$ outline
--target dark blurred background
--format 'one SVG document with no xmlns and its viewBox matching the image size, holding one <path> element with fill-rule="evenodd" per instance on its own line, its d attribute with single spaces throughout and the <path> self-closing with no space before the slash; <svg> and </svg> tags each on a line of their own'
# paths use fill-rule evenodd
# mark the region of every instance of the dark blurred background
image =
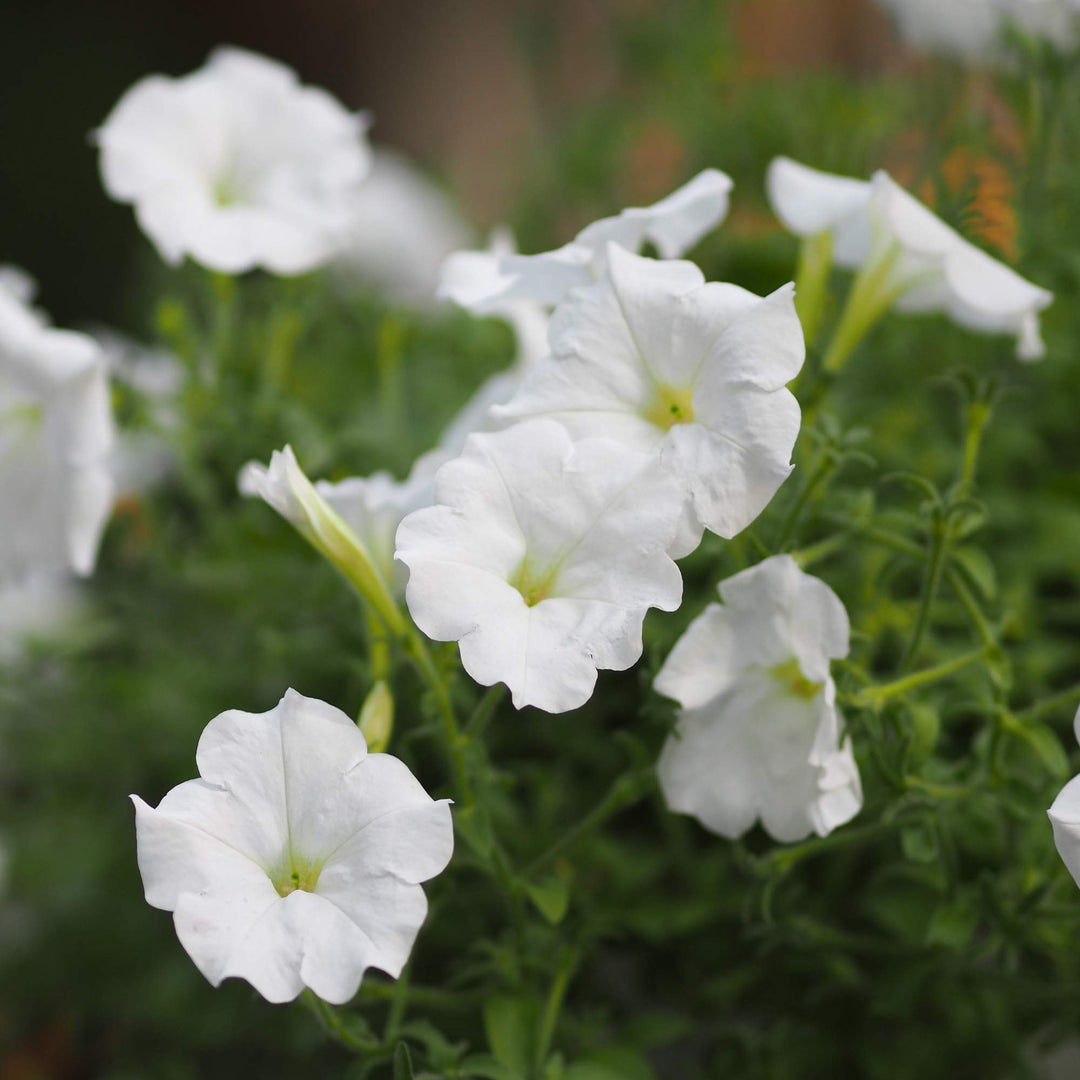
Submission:
<svg viewBox="0 0 1080 1080">
<path fill-rule="evenodd" d="M 627 91 L 617 60 L 624 28 L 665 10 L 662 0 L 408 0 L 221 0 L 215 3 L 172 0 L 7 0 L 0 43 L 0 128 L 5 152 L 0 174 L 0 261 L 24 266 L 41 282 L 43 303 L 60 325 L 98 320 L 123 325 L 130 321 L 120 304 L 138 264 L 132 256 L 143 244 L 128 208 L 109 203 L 100 187 L 90 134 L 133 81 L 150 72 L 183 74 L 199 66 L 216 43 L 231 43 L 259 50 L 294 65 L 304 80 L 326 86 L 351 107 L 373 112 L 375 141 L 402 149 L 449 184 L 476 226 L 486 228 L 510 214 L 553 132 L 563 129 L 569 116 Z M 902 61 L 887 22 L 870 0 L 760 0 L 751 3 L 715 1 L 711 6 L 730 10 L 746 79 L 812 66 L 865 76 Z M 689 175 L 678 146 L 663 130 L 646 132 L 632 149 L 623 195 L 628 203 L 656 198 Z"/>
</svg>

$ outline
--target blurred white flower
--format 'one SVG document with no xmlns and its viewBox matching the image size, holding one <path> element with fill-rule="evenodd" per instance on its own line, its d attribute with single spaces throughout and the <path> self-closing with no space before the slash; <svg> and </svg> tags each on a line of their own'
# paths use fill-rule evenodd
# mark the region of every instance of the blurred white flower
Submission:
<svg viewBox="0 0 1080 1080">
<path fill-rule="evenodd" d="M 178 400 L 183 382 L 183 366 L 178 358 L 166 349 L 144 345 L 111 328 L 95 326 L 90 333 L 104 350 L 106 366 L 114 386 L 121 386 L 138 399 L 139 420 L 137 424 L 119 429 L 112 458 L 112 468 L 118 497 L 138 495 L 156 484 L 175 467 L 175 454 L 166 436 L 182 423 Z"/>
<path fill-rule="evenodd" d="M 433 801 L 404 764 L 388 754 L 369 754 L 362 734 L 342 711 L 289 689 L 277 707 L 261 715 L 232 710 L 213 718 L 200 737 L 196 758 L 200 777 L 172 788 L 155 810 L 135 795 L 138 860 L 148 904 L 172 912 L 179 941 L 204 976 L 215 986 L 228 976 L 246 979 L 268 1002 L 288 1002 L 305 988 L 338 1005 L 352 999 L 368 966 L 399 977 L 428 909 L 421 883 L 443 871 L 453 852 L 453 829 L 447 800 Z"/>
<path fill-rule="evenodd" d="M 732 180 L 717 169 L 706 169 L 673 193 L 649 207 L 624 209 L 619 215 L 595 221 L 577 234 L 573 241 L 555 250 L 535 255 L 490 253 L 483 273 L 479 273 L 479 253 L 472 252 L 474 266 L 472 274 L 466 275 L 453 255 L 444 268 L 439 294 L 478 314 L 496 312 L 504 300 L 525 299 L 548 305 L 557 305 L 571 289 L 597 282 L 606 270 L 609 246 L 614 243 L 626 251 L 637 252 L 646 241 L 654 245 L 663 259 L 679 258 L 727 216 Z"/>
<path fill-rule="evenodd" d="M 434 304 L 441 264 L 450 254 L 470 243 L 473 232 L 448 194 L 401 154 L 381 148 L 374 150 L 370 172 L 357 191 L 353 219 L 341 258 L 344 268 L 358 273 L 398 302 L 420 306 Z"/>
<path fill-rule="evenodd" d="M 408 510 L 430 502 L 430 477 L 419 474 L 414 481 L 399 485 L 384 473 L 368 478 L 356 478 L 336 484 L 323 482 L 314 486 L 299 465 L 290 445 L 272 453 L 269 467 L 252 461 L 241 470 L 237 483 L 241 494 L 262 498 L 296 528 L 298 532 L 355 586 L 391 630 L 400 628 L 404 621 L 387 590 L 397 576 L 393 556 L 393 529 Z"/>
<path fill-rule="evenodd" d="M 826 365 L 838 368 L 858 339 L 885 310 L 894 305 L 898 311 L 918 313 L 941 312 L 966 329 L 987 333 L 1015 334 L 1020 359 L 1037 360 L 1044 352 L 1039 330 L 1039 313 L 1053 301 L 1053 294 L 1034 285 L 963 238 L 881 170 L 868 183 L 821 172 L 779 157 L 770 166 L 766 185 L 775 213 L 790 230 L 805 238 L 828 232 L 833 237 L 832 254 L 838 266 L 859 271 L 834 346 L 838 355 L 826 358 Z"/>
<path fill-rule="evenodd" d="M 1080 775 L 1069 781 L 1061 791 L 1048 811 L 1048 815 L 1052 825 L 1055 842 L 1059 854 L 1075 881 L 1080 887 Z M 1074 733 L 1080 742 L 1080 708 L 1074 718 Z"/>
<path fill-rule="evenodd" d="M 34 574 L 23 579 L 0 584 L 0 662 L 10 662 L 20 659 L 28 642 L 52 639 L 77 619 L 84 609 L 84 599 L 72 578 L 66 574 Z"/>
<path fill-rule="evenodd" d="M 104 358 L 98 345 L 87 335 L 49 327 L 41 313 L 26 306 L 26 278 L 11 292 L 9 286 L 15 279 L 8 273 L 0 287 L 0 581 L 21 578 L 32 573 L 56 574 L 68 569 L 85 576 L 93 569 L 100 539 L 113 504 L 113 487 L 108 466 L 114 432 Z"/>
<path fill-rule="evenodd" d="M 893 15 L 903 39 L 917 50 L 957 57 L 971 64 L 985 64 L 999 59 L 1004 32 L 1010 27 L 1047 40 L 1062 49 L 1069 49 L 1076 44 L 1076 13 L 1079 7 L 1074 0 L 878 0 Z"/>
<path fill-rule="evenodd" d="M 440 468 L 435 480 L 436 505 L 410 514 L 398 528 L 397 557 L 410 568 L 406 599 L 417 626 L 435 640 L 458 640 L 463 667 L 482 686 L 505 682 L 518 709 L 528 704 L 555 713 L 579 707 L 591 696 L 599 669 L 625 670 L 642 654 L 641 625 L 650 606 L 673 611 L 681 600 L 681 576 L 667 554 L 684 501 L 680 490 L 656 463 L 607 439 L 588 439 L 574 444 L 563 426 L 542 419 L 520 424 L 499 433 L 471 435 L 461 456 Z"/>
<path fill-rule="evenodd" d="M 812 832 L 822 836 L 852 818 L 863 804 L 859 776 L 848 738 L 842 742 L 829 659 L 847 656 L 849 628 L 844 605 L 822 581 L 802 572 L 792 557 L 780 554 L 722 582 L 718 589 L 724 604 L 710 604 L 679 640 L 656 678 L 655 689 L 680 703 L 677 727 L 664 746 L 657 768 L 666 803 L 673 811 L 690 814 L 712 831 L 732 839 L 742 836 L 758 818 L 772 837 L 783 842 L 800 841 Z"/>
<path fill-rule="evenodd" d="M 678 558 L 696 548 L 705 527 L 727 538 L 736 535 L 762 511 L 791 470 L 791 452 L 799 430 L 801 410 L 786 385 L 799 372 L 806 351 L 790 284 L 763 298 L 731 284 L 707 283 L 693 263 L 642 258 L 610 244 L 606 276 L 598 284 L 575 292 L 554 312 L 550 329 L 552 355 L 533 370 L 509 405 L 492 410 L 497 418 L 515 420 L 545 414 L 565 424 L 575 438 L 602 436 L 657 457 L 675 477 L 687 500 L 683 525 L 672 551 Z"/>
<path fill-rule="evenodd" d="M 310 271 L 340 251 L 352 222 L 358 190 L 371 165 L 364 118 L 350 113 L 325 90 L 300 85 L 292 69 L 262 56 L 234 48 L 217 49 L 202 69 L 177 79 L 155 74 L 139 81 L 125 93 L 97 133 L 103 182 L 111 198 L 134 205 L 138 223 L 167 262 L 178 263 L 187 255 L 213 270 L 238 274 L 259 267 L 284 276 Z"/>
</svg>

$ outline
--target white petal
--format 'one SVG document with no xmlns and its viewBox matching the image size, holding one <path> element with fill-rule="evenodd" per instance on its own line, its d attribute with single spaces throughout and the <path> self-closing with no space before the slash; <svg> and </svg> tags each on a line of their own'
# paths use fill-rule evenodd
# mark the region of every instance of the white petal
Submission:
<svg viewBox="0 0 1080 1080">
<path fill-rule="evenodd" d="M 1055 800 L 1048 812 L 1053 829 L 1055 844 L 1060 856 L 1076 882 L 1080 886 L 1080 777 L 1076 777 L 1067 783 Z"/>
<path fill-rule="evenodd" d="M 727 689 L 742 668 L 737 662 L 736 636 L 740 628 L 733 624 L 729 610 L 713 602 L 689 625 L 666 659 L 654 681 L 655 691 L 675 700 L 685 709 L 695 709 L 701 707 Z"/>
<path fill-rule="evenodd" d="M 785 157 L 778 157 L 770 163 L 766 178 L 767 194 L 773 210 L 787 229 L 801 237 L 808 238 L 824 232 L 848 233 L 838 245 L 842 250 L 836 253 L 838 263 L 850 266 L 860 264 L 870 243 L 868 233 L 863 225 L 861 238 L 853 234 L 860 229 L 860 220 L 865 223 L 866 207 L 871 195 L 871 186 L 868 182 L 813 169 Z"/>
</svg>

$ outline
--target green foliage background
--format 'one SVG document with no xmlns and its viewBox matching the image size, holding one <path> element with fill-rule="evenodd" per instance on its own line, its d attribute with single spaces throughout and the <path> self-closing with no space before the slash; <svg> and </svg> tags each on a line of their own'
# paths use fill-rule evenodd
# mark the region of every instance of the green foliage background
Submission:
<svg viewBox="0 0 1080 1080">
<path fill-rule="evenodd" d="M 939 212 L 962 231 L 972 231 L 971 192 L 950 190 L 942 166 L 958 146 L 996 161 L 1014 177 L 1019 271 L 1058 295 L 1043 322 L 1048 354 L 1040 365 L 1018 364 L 1009 341 L 973 336 L 937 318 L 886 317 L 820 399 L 798 449 L 799 468 L 755 525 L 733 543 L 710 538 L 684 565 L 686 599 L 679 613 L 649 615 L 644 662 L 627 674 L 602 673 L 593 701 L 574 715 L 519 714 L 457 673 L 454 648 L 437 647 L 462 716 L 495 710 L 468 752 L 480 808 L 460 825 L 455 861 L 428 889 L 432 908 L 401 990 L 373 971 L 348 1010 L 271 1007 L 238 981 L 211 990 L 177 944 L 169 917 L 142 902 L 128 792 L 153 802 L 194 772 L 194 743 L 207 720 L 226 708 L 269 709 L 288 685 L 356 713 L 371 683 L 359 603 L 275 513 L 235 494 L 239 466 L 291 441 L 309 475 L 335 477 L 387 468 L 401 477 L 483 378 L 512 358 L 508 328 L 448 311 L 420 315 L 322 280 L 214 279 L 193 267 L 168 275 L 146 254 L 132 329 L 170 346 L 191 365 L 174 476 L 115 515 L 90 592 L 94 611 L 67 636 L 0 673 L 0 832 L 10 860 L 0 911 L 0 1071 L 16 1076 L 191 1077 L 284 1075 L 604 1079 L 1037 1077 L 1040 1050 L 1080 1036 L 1080 895 L 1056 855 L 1044 810 L 1080 762 L 1071 728 L 1080 668 L 1080 307 L 1080 98 L 1077 68 L 1020 42 L 1020 61 L 1000 77 L 992 108 L 963 72 L 945 67 L 857 82 L 828 72 L 761 80 L 746 77 L 720 6 L 684 0 L 618 24 L 623 89 L 585 112 L 551 116 L 516 220 L 523 251 L 546 249 L 567 239 L 565 224 L 616 211 L 632 145 L 657 126 L 683 148 L 682 179 L 711 164 L 736 179 L 733 218 L 694 253 L 707 276 L 766 292 L 794 276 L 796 242 L 770 224 L 762 186 L 766 164 L 778 153 L 858 176 L 894 159 L 906 133 L 918 132 L 914 185 L 937 191 Z M 733 845 L 666 811 L 648 773 L 674 716 L 649 683 L 678 634 L 712 597 L 718 580 L 776 550 L 784 534 L 847 604 L 854 628 L 852 657 L 835 671 L 866 789 L 864 812 L 826 840 L 780 848 L 759 831 Z M 397 724 L 392 745 L 434 794 L 450 794 L 451 779 L 416 671 L 395 655 Z M 944 571 L 913 671 L 982 651 L 950 677 L 875 701 L 864 689 L 900 678 L 936 536 L 944 539 Z M 993 401 L 973 485 L 958 488 L 975 402 Z M 540 79 L 555 55 L 540 17 L 522 27 L 522 51 Z M 119 386 L 118 415 L 131 427 L 147 421 L 137 394 Z M 1022 146 L 1003 149 L 995 126 L 1003 108 L 1023 135 Z M 836 276 L 832 315 L 848 282 Z"/>
</svg>

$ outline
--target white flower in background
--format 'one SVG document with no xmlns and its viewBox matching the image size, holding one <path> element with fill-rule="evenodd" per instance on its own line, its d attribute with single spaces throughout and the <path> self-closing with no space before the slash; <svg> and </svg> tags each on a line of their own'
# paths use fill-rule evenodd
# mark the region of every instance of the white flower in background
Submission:
<svg viewBox="0 0 1080 1080">
<path fill-rule="evenodd" d="M 324 482 L 314 486 L 302 470 L 290 446 L 286 445 L 281 451 L 273 451 L 268 467 L 252 461 L 242 469 L 237 483 L 241 494 L 262 498 L 296 528 L 298 532 L 355 586 L 391 630 L 400 629 L 404 621 L 387 590 L 397 578 L 393 557 L 393 530 L 408 510 L 431 502 L 429 476 L 419 474 L 414 481 L 398 484 L 385 473 L 368 478 L 356 478 L 335 484 Z"/>
<path fill-rule="evenodd" d="M 509 405 L 492 410 L 497 418 L 514 420 L 545 415 L 564 423 L 574 437 L 603 436 L 658 458 L 676 479 L 687 500 L 685 518 L 672 552 L 679 558 L 697 547 L 705 527 L 727 538 L 736 535 L 759 514 L 791 471 L 790 457 L 800 427 L 800 406 L 785 386 L 800 370 L 806 350 L 790 284 L 763 299 L 732 284 L 706 283 L 699 269 L 689 262 L 652 260 L 633 255 L 613 244 L 609 246 L 607 274 L 600 283 L 572 294 L 553 314 L 550 330 L 552 355 L 533 370 Z"/>
<path fill-rule="evenodd" d="M 1058 852 L 1073 878 L 1080 886 L 1080 775 L 1067 783 L 1055 800 L 1048 812 L 1053 830 L 1055 842 Z M 1076 737 L 1080 742 L 1080 709 L 1074 717 L 1074 730 Z"/>
<path fill-rule="evenodd" d="M 859 271 L 826 366 L 837 369 L 870 325 L 891 306 L 904 313 L 942 312 L 964 328 L 985 333 L 1005 333 L 1017 336 L 1017 355 L 1024 360 L 1038 359 L 1044 352 L 1039 330 L 1039 313 L 1053 301 L 1053 294 L 1034 285 L 963 238 L 881 170 L 868 182 L 821 172 L 779 157 L 770 166 L 766 184 L 773 209 L 789 229 L 805 239 L 828 234 L 832 239 L 832 257 L 839 266 Z"/>
<path fill-rule="evenodd" d="M 1063 49 L 1071 48 L 1076 42 L 1076 12 L 1080 9 L 1074 0 L 878 0 L 893 15 L 903 40 L 917 50 L 953 56 L 973 64 L 984 64 L 999 59 L 1005 31 L 1011 27 L 1048 41 Z"/>
<path fill-rule="evenodd" d="M 440 268 L 447 256 L 470 243 L 473 232 L 448 194 L 402 155 L 382 148 L 374 150 L 371 169 L 356 195 L 356 203 L 342 259 L 344 268 L 355 271 L 399 302 L 415 305 L 433 304 Z"/>
<path fill-rule="evenodd" d="M 104 358 L 98 345 L 87 335 L 49 327 L 40 313 L 28 307 L 25 275 L 13 293 L 8 286 L 15 279 L 8 273 L 0 287 L 0 581 L 22 578 L 33 573 L 57 574 L 69 569 L 86 576 L 93 569 L 100 539 L 113 504 L 113 486 L 108 467 L 114 432 Z"/>
<path fill-rule="evenodd" d="M 112 468 L 118 496 L 138 495 L 160 481 L 175 467 L 175 455 L 166 436 L 180 427 L 181 417 L 178 400 L 184 377 L 183 366 L 178 358 L 166 349 L 144 345 L 110 328 L 101 327 L 92 329 L 92 335 L 104 351 L 106 366 L 114 386 L 118 386 L 137 399 L 138 423 L 119 429 L 112 458 Z"/>
<path fill-rule="evenodd" d="M 466 288 L 459 279 L 460 268 L 452 258 L 444 268 L 440 294 L 479 314 L 494 312 L 507 299 L 526 299 L 547 305 L 557 305 L 572 288 L 588 285 L 600 279 L 606 269 L 609 245 L 613 244 L 636 253 L 646 241 L 654 245 L 663 259 L 678 258 L 727 217 L 732 180 L 717 169 L 706 169 L 673 193 L 649 207 L 624 209 L 619 215 L 598 220 L 579 232 L 573 241 L 556 250 L 535 255 L 491 253 L 485 279 L 476 274 Z"/>
<path fill-rule="evenodd" d="M 655 689 L 680 703 L 677 727 L 664 746 L 657 766 L 660 783 L 669 809 L 694 816 L 709 830 L 732 839 L 742 836 L 758 818 L 774 839 L 792 843 L 814 833 L 823 836 L 853 817 L 863 804 L 859 777 L 848 739 L 842 741 L 829 660 L 848 655 L 849 624 L 843 604 L 825 583 L 801 571 L 792 557 L 780 554 L 720 583 L 721 604 L 711 604 L 688 628 L 657 675 Z"/>
<path fill-rule="evenodd" d="M 678 569 L 667 554 L 683 503 L 683 495 L 656 463 L 607 439 L 587 439 L 574 444 L 564 427 L 548 420 L 522 423 L 499 433 L 470 436 L 462 455 L 440 468 L 435 481 L 436 505 L 410 514 L 398 528 L 397 557 L 410 568 L 406 599 L 417 626 L 434 640 L 458 640 L 463 667 L 482 686 L 505 682 L 518 709 L 528 704 L 555 713 L 579 707 L 591 696 L 599 669 L 625 670 L 642 654 L 642 623 L 649 607 L 672 611 L 680 604 L 682 583 Z"/>
<path fill-rule="evenodd" d="M 67 574 L 35 574 L 23 579 L 0 584 L 0 662 L 14 662 L 22 656 L 27 645 L 36 641 L 46 641 L 56 637 L 77 620 L 84 609 L 84 600 L 73 580 Z"/>
<path fill-rule="evenodd" d="M 324 90 L 300 85 L 293 70 L 267 58 L 235 48 L 217 49 L 202 69 L 177 79 L 155 74 L 141 80 L 126 92 L 97 133 L 103 182 L 111 198 L 134 205 L 138 223 L 166 261 L 178 264 L 186 255 L 215 271 L 238 274 L 258 267 L 287 276 L 317 268 L 341 250 L 355 213 L 357 192 L 370 167 L 365 118 L 352 114 Z"/>
<path fill-rule="evenodd" d="M 178 938 L 202 974 L 216 987 L 227 977 L 244 978 L 269 1002 L 291 1001 L 305 986 L 330 1003 L 343 1004 L 355 995 L 367 967 L 375 967 L 396 978 L 404 967 L 428 908 L 421 883 L 443 871 L 453 852 L 453 829 L 447 800 L 433 801 L 404 764 L 392 755 L 368 753 L 362 734 L 342 711 L 289 690 L 275 708 L 261 715 L 232 710 L 213 718 L 200 737 L 196 758 L 200 777 L 172 788 L 155 810 L 135 795 L 138 860 L 148 904 L 172 912 Z"/>
</svg>

